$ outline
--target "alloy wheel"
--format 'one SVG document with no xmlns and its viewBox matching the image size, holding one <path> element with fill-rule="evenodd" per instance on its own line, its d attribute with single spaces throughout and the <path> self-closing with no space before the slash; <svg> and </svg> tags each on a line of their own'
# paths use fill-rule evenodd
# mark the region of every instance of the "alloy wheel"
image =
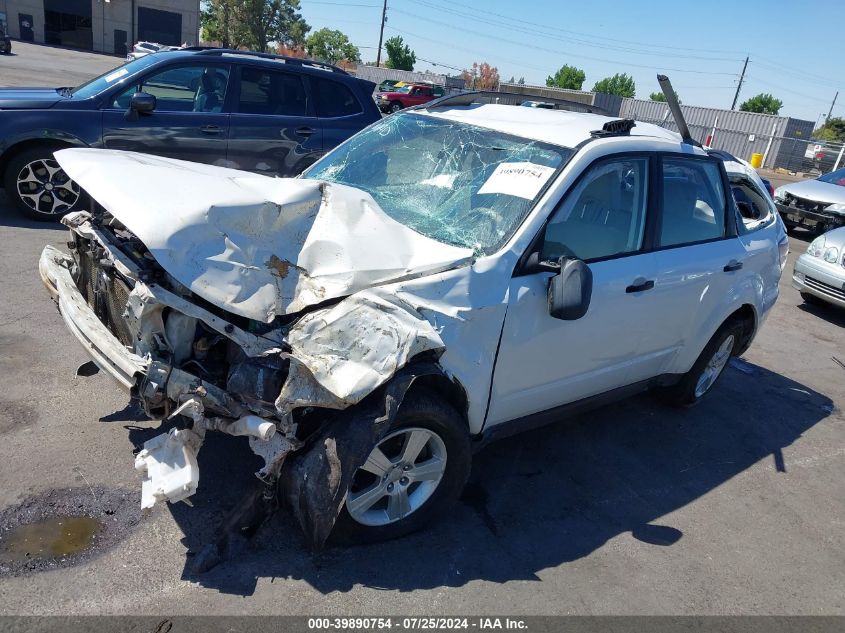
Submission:
<svg viewBox="0 0 845 633">
<path fill-rule="evenodd" d="M 79 186 L 71 180 L 55 160 L 51 159 L 38 159 L 25 164 L 18 174 L 16 182 L 17 194 L 26 205 L 38 213 L 46 215 L 62 215 L 68 211 L 78 202 L 80 195 Z"/>
<path fill-rule="evenodd" d="M 443 477 L 446 467 L 447 453 L 444 441 L 434 432 L 426 428 L 413 427 L 398 430 L 384 437 L 373 450 L 364 465 L 356 472 L 346 500 L 346 509 L 354 521 L 367 526 L 382 526 L 400 521 L 419 509 L 430 499 Z"/>
<path fill-rule="evenodd" d="M 702 397 L 713 385 L 727 364 L 734 346 L 735 339 L 732 333 L 721 344 L 702 371 L 696 385 L 695 392 L 696 399 Z"/>
</svg>

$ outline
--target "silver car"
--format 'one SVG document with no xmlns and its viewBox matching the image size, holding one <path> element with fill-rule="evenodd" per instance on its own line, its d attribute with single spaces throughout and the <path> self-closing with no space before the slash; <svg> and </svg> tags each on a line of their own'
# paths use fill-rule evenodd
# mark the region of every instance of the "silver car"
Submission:
<svg viewBox="0 0 845 633">
<path fill-rule="evenodd" d="M 845 167 L 813 179 L 787 184 L 776 189 L 774 195 L 776 204 L 787 229 L 801 226 L 821 233 L 845 225 Z"/>
<path fill-rule="evenodd" d="M 794 287 L 799 290 L 803 299 L 809 303 L 816 303 L 823 301 L 845 309 L 845 227 L 840 227 L 818 237 L 810 244 L 806 252 L 797 259 L 794 269 L 792 282 Z"/>
</svg>

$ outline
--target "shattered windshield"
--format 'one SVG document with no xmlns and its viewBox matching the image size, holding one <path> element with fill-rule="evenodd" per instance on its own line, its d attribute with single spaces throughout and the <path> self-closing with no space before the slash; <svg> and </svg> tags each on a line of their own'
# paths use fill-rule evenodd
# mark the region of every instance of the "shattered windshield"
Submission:
<svg viewBox="0 0 845 633">
<path fill-rule="evenodd" d="M 556 172 L 572 154 L 572 150 L 471 125 L 417 114 L 408 113 L 390 116 L 349 140 L 306 171 L 304 177 L 348 185 L 368 192 L 389 216 L 425 236 L 452 245 L 471 248 L 478 254 L 489 254 L 501 246 L 519 226 Z"/>
</svg>

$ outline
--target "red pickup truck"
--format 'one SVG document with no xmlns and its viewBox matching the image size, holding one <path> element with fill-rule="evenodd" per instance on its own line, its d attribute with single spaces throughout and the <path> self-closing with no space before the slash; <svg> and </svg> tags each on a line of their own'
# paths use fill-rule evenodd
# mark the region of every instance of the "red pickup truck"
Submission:
<svg viewBox="0 0 845 633">
<path fill-rule="evenodd" d="M 378 93 L 375 98 L 376 103 L 382 112 L 390 113 L 395 112 L 404 108 L 428 102 L 440 97 L 444 96 L 445 92 L 442 86 L 418 83 L 404 86 L 393 91 Z"/>
</svg>

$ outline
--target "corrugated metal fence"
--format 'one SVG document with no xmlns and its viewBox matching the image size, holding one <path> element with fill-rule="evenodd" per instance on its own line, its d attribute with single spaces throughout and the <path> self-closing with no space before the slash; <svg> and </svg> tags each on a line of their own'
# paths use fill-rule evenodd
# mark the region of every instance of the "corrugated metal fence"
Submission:
<svg viewBox="0 0 845 633">
<path fill-rule="evenodd" d="M 752 153 L 764 154 L 764 167 L 780 167 L 796 171 L 803 170 L 805 151 L 813 130 L 813 122 L 788 117 L 694 106 L 680 105 L 693 138 L 716 149 L 726 150 L 738 157 L 750 160 Z M 657 124 L 674 131 L 678 131 L 665 103 L 648 100 L 623 99 L 618 116 Z"/>
<path fill-rule="evenodd" d="M 709 144 L 712 148 L 725 150 L 743 159 L 750 160 L 752 154 L 759 153 L 765 156 L 765 166 L 771 168 L 780 167 L 795 171 L 808 171 L 812 166 L 808 159 L 809 145 L 814 123 L 810 121 L 779 116 L 685 105 L 680 105 L 693 138 L 704 144 Z M 615 116 L 653 123 L 677 132 L 677 128 L 665 103 L 648 100 L 624 98 L 606 94 L 530 85 L 504 83 L 499 86 L 501 91 L 521 94 L 531 99 L 562 98 L 599 107 Z"/>
</svg>

